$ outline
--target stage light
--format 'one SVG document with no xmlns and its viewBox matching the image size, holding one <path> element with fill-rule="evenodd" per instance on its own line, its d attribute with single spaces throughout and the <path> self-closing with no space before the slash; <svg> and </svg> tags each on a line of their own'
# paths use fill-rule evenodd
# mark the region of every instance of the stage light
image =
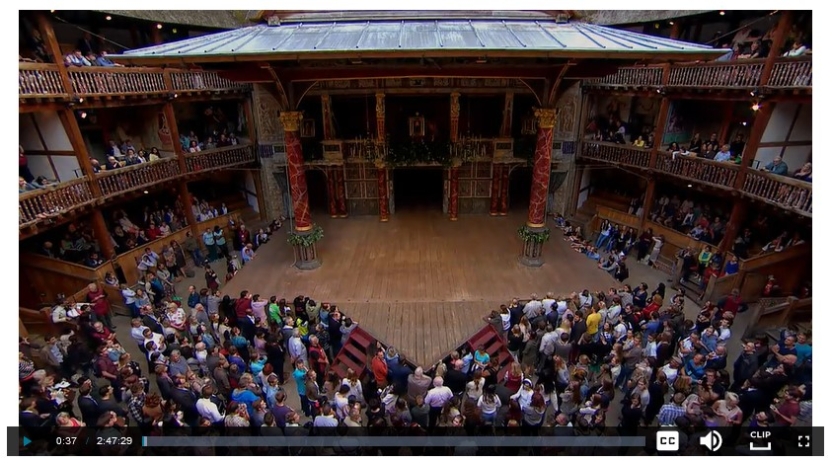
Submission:
<svg viewBox="0 0 832 463">
<path fill-rule="evenodd" d="M 672 21 L 669 21 L 669 25 L 673 26 L 674 25 L 674 21 L 670 20 Z"/>
<path fill-rule="evenodd" d="M 144 194 L 146 195 L 150 193 L 149 192 L 148 190 L 144 190 L 143 193 Z"/>
<path fill-rule="evenodd" d="M 104 18 L 108 21 L 112 20 L 112 17 L 109 15 L 108 15 Z"/>
<path fill-rule="evenodd" d="M 725 11 L 720 11 L 719 14 L 720 16 L 724 16 L 726 14 Z"/>
<path fill-rule="evenodd" d="M 654 26 L 655 29 L 659 29 L 660 28 L 660 24 L 659 23 L 655 23 Z"/>
<path fill-rule="evenodd" d="M 687 186 L 688 188 L 692 188 L 694 186 L 692 184 L 688 184 Z"/>
<path fill-rule="evenodd" d="M 157 29 L 161 29 L 160 30 L 164 27 L 163 26 L 161 23 L 156 25 Z"/>
<path fill-rule="evenodd" d="M 754 103 L 751 107 L 752 111 L 758 111 L 760 108 L 760 104 L 758 103 Z"/>
<path fill-rule="evenodd" d="M 176 34 L 178 32 L 176 28 L 173 28 L 172 31 L 173 34 Z"/>
<path fill-rule="evenodd" d="M 747 126 L 747 122 L 745 121 L 743 121 L 742 124 L 743 126 Z"/>
<path fill-rule="evenodd" d="M 81 111 L 79 114 L 79 115 L 82 119 L 86 119 L 87 115 L 87 112 L 85 111 Z"/>
</svg>

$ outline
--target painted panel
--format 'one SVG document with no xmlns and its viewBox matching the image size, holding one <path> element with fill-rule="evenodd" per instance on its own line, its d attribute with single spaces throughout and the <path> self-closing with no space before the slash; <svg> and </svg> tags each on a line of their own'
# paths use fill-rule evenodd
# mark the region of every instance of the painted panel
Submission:
<svg viewBox="0 0 832 463">
<path fill-rule="evenodd" d="M 58 115 L 57 112 L 35 112 L 34 116 L 36 123 L 46 145 L 45 149 L 51 151 L 72 151 L 72 146 Z"/>
</svg>

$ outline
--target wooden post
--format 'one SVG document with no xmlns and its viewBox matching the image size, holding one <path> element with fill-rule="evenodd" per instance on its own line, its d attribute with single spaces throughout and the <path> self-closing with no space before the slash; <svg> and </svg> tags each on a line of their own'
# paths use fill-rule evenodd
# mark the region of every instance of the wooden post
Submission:
<svg viewBox="0 0 832 463">
<path fill-rule="evenodd" d="M 723 255 L 732 248 L 732 245 L 738 234 L 746 215 L 746 205 L 742 198 L 738 197 L 734 199 L 732 211 L 726 227 L 724 236 L 719 245 L 718 249 Z"/>
<path fill-rule="evenodd" d="M 511 138 L 512 134 L 513 110 L 514 91 L 509 91 L 505 93 L 503 116 L 500 133 L 500 136 L 504 138 Z"/>
<path fill-rule="evenodd" d="M 376 137 L 379 142 L 384 142 L 386 139 L 386 126 L 385 128 L 386 113 L 385 94 L 381 92 L 375 93 L 376 103 Z"/>
<path fill-rule="evenodd" d="M 451 142 L 456 142 L 458 139 L 459 126 L 460 106 L 459 100 L 460 94 L 457 92 L 452 92 L 450 95 L 450 138 Z"/>
<path fill-rule="evenodd" d="M 658 152 L 662 149 L 663 145 L 662 139 L 664 134 L 665 127 L 667 123 L 670 101 L 668 97 L 663 97 L 661 101 L 658 115 L 656 125 L 654 128 L 654 144 L 650 152 L 650 157 L 648 167 L 651 169 L 655 169 L 657 164 Z"/>
<path fill-rule="evenodd" d="M 85 175 L 90 180 L 90 187 L 94 197 L 99 198 L 102 196 L 101 190 L 92 167 L 91 160 L 82 136 L 77 120 L 73 111 L 69 109 L 57 111 L 64 129 L 69 139 L 74 152 L 81 168 Z"/>
<path fill-rule="evenodd" d="M 681 25 L 681 21 L 682 20 L 679 19 L 675 20 L 671 28 L 670 37 L 668 38 L 676 40 L 679 39 L 681 32 L 682 28 Z"/>
<path fill-rule="evenodd" d="M 768 102 L 761 105 L 754 118 L 749 136 L 742 156 L 740 168 L 735 181 L 734 188 L 737 190 L 743 190 L 745 179 L 747 172 L 751 167 L 761 140 L 770 120 L 773 110 L 774 102 Z"/>
<path fill-rule="evenodd" d="M 257 196 L 259 215 L 260 220 L 266 220 L 269 218 L 266 211 L 266 205 L 264 195 L 264 190 L 262 184 L 262 179 L 259 170 L 250 170 L 253 180 L 255 188 L 255 192 Z"/>
<path fill-rule="evenodd" d="M 723 115 L 721 128 L 717 139 L 720 144 L 721 149 L 721 145 L 729 142 L 728 138 L 730 134 L 729 133 L 731 121 L 733 120 L 733 114 L 735 102 L 733 101 L 726 101 L 724 104 L 724 111 Z"/>
<path fill-rule="evenodd" d="M 252 96 L 244 100 L 243 108 L 244 112 L 244 116 L 246 121 L 246 125 L 247 133 L 249 138 L 249 142 L 256 148 L 256 125 L 253 114 L 252 103 Z"/>
<path fill-rule="evenodd" d="M 640 219 L 640 231 L 645 229 L 646 222 L 647 222 L 650 215 L 650 212 L 655 194 L 656 181 L 654 177 L 648 177 L 648 183 L 646 191 L 642 208 L 642 215 Z"/>
<path fill-rule="evenodd" d="M 36 19 L 40 33 L 49 54 L 57 66 L 65 91 L 68 95 L 73 95 L 73 87 L 63 60 L 63 56 L 51 23 L 49 19 L 44 12 L 35 12 Z"/>
<path fill-rule="evenodd" d="M 150 34 L 151 40 L 153 43 L 153 45 L 159 45 L 163 44 L 163 40 L 162 36 L 161 31 L 157 26 L 158 25 L 152 25 L 151 28 Z"/>
<path fill-rule="evenodd" d="M 784 45 L 790 31 L 793 19 L 793 12 L 790 10 L 783 10 L 781 14 L 772 42 L 769 53 L 764 64 L 760 80 L 760 86 L 763 87 L 767 85 L 772 72 L 775 61 L 782 55 Z"/>
<path fill-rule="evenodd" d="M 100 247 L 104 259 L 107 260 L 113 259 L 116 255 L 115 249 L 108 229 L 101 208 L 94 208 L 91 217 L 94 236 Z"/>
<path fill-rule="evenodd" d="M 164 104 L 163 112 L 172 138 L 172 143 L 178 162 L 181 174 L 184 174 L 188 172 L 185 155 L 182 147 L 178 130 L 178 126 L 175 117 L 175 113 L 172 102 L 169 102 Z"/>
<path fill-rule="evenodd" d="M 790 295 L 787 299 L 787 307 L 783 310 L 779 316 L 777 321 L 776 326 L 788 326 L 788 323 L 799 300 L 798 298 Z"/>
</svg>

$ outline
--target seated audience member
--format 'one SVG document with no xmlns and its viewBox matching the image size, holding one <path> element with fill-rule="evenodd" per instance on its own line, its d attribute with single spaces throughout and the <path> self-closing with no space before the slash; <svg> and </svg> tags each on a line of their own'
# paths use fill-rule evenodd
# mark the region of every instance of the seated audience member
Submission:
<svg viewBox="0 0 832 463">
<path fill-rule="evenodd" d="M 808 182 L 812 182 L 812 162 L 806 162 L 801 169 L 794 173 L 794 178 Z"/>
<path fill-rule="evenodd" d="M 764 170 L 770 173 L 777 175 L 788 175 L 788 167 L 786 163 L 782 161 L 782 157 L 776 156 L 772 161 L 772 162 L 765 166 Z"/>
</svg>

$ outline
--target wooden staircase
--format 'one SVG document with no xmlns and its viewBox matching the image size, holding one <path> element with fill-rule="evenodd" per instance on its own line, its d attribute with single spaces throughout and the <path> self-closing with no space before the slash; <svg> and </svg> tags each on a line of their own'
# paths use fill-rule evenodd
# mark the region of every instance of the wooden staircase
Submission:
<svg viewBox="0 0 832 463">
<path fill-rule="evenodd" d="M 476 351 L 479 346 L 483 345 L 486 351 L 492 358 L 496 356 L 499 360 L 500 370 L 498 374 L 498 382 L 502 380 L 513 360 L 502 337 L 492 325 L 488 324 L 470 338 L 465 344 L 471 352 Z"/>
<path fill-rule="evenodd" d="M 360 327 L 356 327 L 350 335 L 347 341 L 335 357 L 330 367 L 341 378 L 346 378 L 348 368 L 357 371 L 361 377 L 367 370 L 367 366 L 370 360 L 376 351 L 376 339 L 370 335 Z"/>
</svg>

